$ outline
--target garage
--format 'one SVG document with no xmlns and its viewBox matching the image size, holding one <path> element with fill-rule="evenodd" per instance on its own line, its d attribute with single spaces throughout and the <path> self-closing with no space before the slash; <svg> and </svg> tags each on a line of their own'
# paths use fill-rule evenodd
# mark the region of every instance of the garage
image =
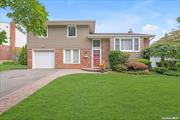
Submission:
<svg viewBox="0 0 180 120">
<path fill-rule="evenodd" d="M 49 68 L 54 68 L 55 64 L 55 55 L 53 50 L 34 50 L 33 59 L 34 57 L 33 62 L 33 67 L 34 69 Z"/>
</svg>

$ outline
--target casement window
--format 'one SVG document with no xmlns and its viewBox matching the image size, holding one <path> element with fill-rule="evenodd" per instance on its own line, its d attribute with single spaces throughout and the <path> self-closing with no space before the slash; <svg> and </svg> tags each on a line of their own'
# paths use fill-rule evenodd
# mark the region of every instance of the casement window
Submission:
<svg viewBox="0 0 180 120">
<path fill-rule="evenodd" d="M 139 38 L 115 38 L 114 41 L 114 45 L 115 43 L 114 48 L 116 50 L 118 50 L 130 52 L 136 52 L 140 50 L 139 46 L 140 48 L 140 42 Z"/>
<path fill-rule="evenodd" d="M 67 37 L 77 37 L 77 26 L 67 26 Z"/>
<path fill-rule="evenodd" d="M 64 49 L 64 63 L 67 64 L 79 64 L 80 62 L 80 50 L 75 49 L 71 50 L 70 49 L 66 49 L 65 51 Z"/>
<path fill-rule="evenodd" d="M 48 36 L 48 26 L 47 26 L 43 34 L 43 35 L 37 37 L 40 38 L 47 38 Z"/>
</svg>

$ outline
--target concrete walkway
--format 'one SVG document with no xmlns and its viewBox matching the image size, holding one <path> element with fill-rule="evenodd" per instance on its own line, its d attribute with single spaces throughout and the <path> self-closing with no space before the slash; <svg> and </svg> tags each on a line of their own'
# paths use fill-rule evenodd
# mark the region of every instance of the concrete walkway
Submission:
<svg viewBox="0 0 180 120">
<path fill-rule="evenodd" d="M 57 71 L 49 75 L 38 80 L 33 82 L 33 83 L 26 85 L 11 93 L 1 98 L 0 99 L 0 114 L 1 114 L 11 107 L 15 105 L 27 97 L 31 95 L 36 91 L 46 85 L 50 82 L 59 77 L 62 76 L 70 74 L 81 73 L 93 73 L 91 72 L 83 71 L 79 69 L 60 69 L 62 70 L 57 70 Z"/>
</svg>

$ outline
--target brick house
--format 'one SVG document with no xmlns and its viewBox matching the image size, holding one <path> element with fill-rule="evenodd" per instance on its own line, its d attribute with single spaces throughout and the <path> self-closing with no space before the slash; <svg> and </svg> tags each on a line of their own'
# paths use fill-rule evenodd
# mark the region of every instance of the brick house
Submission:
<svg viewBox="0 0 180 120">
<path fill-rule="evenodd" d="M 27 39 L 26 35 L 17 29 L 14 23 L 15 22 L 5 23 L 1 22 L 0 25 L 0 31 L 5 31 L 6 33 L 7 41 L 6 39 L 7 43 L 2 43 L 4 44 L 0 45 L 0 61 L 11 60 L 13 59 L 13 55 L 16 49 L 18 49 L 22 47 L 26 44 L 27 40 Z"/>
<path fill-rule="evenodd" d="M 135 58 L 140 58 L 140 52 L 145 48 L 149 46 L 150 39 L 154 37 L 153 35 L 145 34 L 133 33 L 131 30 L 127 33 L 95 33 L 95 21 L 47 21 L 46 36 L 35 36 L 31 33 L 28 33 L 27 39 L 28 55 L 28 68 L 73 68 L 97 68 L 100 63 L 105 63 L 108 68 L 108 55 L 111 50 L 119 50 L 130 53 L 130 59 Z"/>
</svg>

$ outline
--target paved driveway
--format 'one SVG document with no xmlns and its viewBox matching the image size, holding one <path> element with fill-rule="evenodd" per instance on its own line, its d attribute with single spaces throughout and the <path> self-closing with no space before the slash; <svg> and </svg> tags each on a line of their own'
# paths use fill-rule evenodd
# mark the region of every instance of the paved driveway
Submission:
<svg viewBox="0 0 180 120">
<path fill-rule="evenodd" d="M 12 70 L 1 72 L 0 73 L 0 98 L 22 87 L 35 81 L 39 80 L 39 79 L 49 75 L 57 71 L 58 70 L 48 69 L 42 69 L 36 70 L 28 69 L 26 70 Z"/>
</svg>

